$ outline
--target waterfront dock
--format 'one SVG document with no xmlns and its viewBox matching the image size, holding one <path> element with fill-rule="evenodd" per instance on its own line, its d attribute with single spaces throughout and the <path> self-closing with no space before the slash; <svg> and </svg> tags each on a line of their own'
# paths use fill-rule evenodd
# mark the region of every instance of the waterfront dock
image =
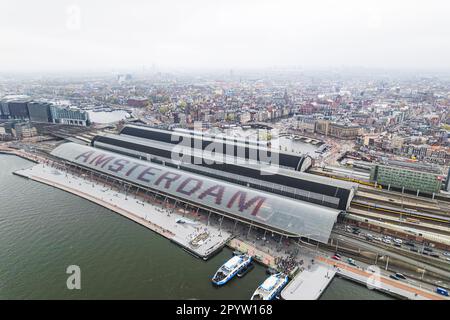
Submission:
<svg viewBox="0 0 450 320">
<path fill-rule="evenodd" d="M 300 272 L 291 280 L 281 293 L 281 298 L 285 300 L 316 300 L 320 297 L 334 277 L 337 271 L 326 265 L 315 263 L 311 267 Z"/>
<path fill-rule="evenodd" d="M 228 231 L 225 227 L 221 229 L 206 222 L 204 217 L 182 208 L 170 206 L 150 201 L 139 192 L 129 194 L 122 192 L 105 182 L 89 179 L 89 175 L 81 174 L 71 174 L 69 170 L 64 170 L 48 165 L 49 161 L 16 172 L 14 174 L 46 184 L 71 193 L 98 204 L 154 231 L 180 246 L 189 253 L 206 260 L 220 250 L 223 246 L 227 245 L 231 248 L 250 255 L 257 261 L 264 265 L 277 268 L 276 260 L 290 255 L 286 247 L 280 242 L 255 240 L 254 235 L 248 239 L 250 233 L 244 229 L 242 234 L 247 235 L 247 240 L 232 237 L 235 232 Z M 365 285 L 370 284 L 371 288 L 401 298 L 407 299 L 448 300 L 448 298 L 432 292 L 430 288 L 424 290 L 418 282 L 394 280 L 385 275 L 378 275 L 378 281 L 373 281 L 375 274 L 360 268 L 354 268 L 342 262 L 332 260 L 324 256 L 316 256 L 317 252 L 309 253 L 305 251 L 297 257 L 303 270 L 295 276 L 282 292 L 281 297 L 286 300 L 301 299 L 305 300 L 318 299 L 336 274 L 337 275 Z M 316 262 L 311 264 L 307 263 L 312 259 Z M 39 161 L 41 157 L 36 157 L 35 161 Z"/>
<path fill-rule="evenodd" d="M 23 159 L 31 161 L 35 163 L 39 163 L 39 160 L 43 158 L 41 158 L 35 155 L 31 154 L 19 149 L 15 149 L 0 145 L 0 154 L 13 155 L 14 155 Z"/>
<path fill-rule="evenodd" d="M 205 224 L 198 221 L 192 221 L 192 223 L 179 223 L 180 219 L 184 219 L 183 215 L 179 214 L 177 210 L 156 205 L 139 198 L 139 196 L 128 195 L 113 189 L 106 185 L 80 177 L 44 164 L 39 164 L 29 168 L 20 170 L 15 172 L 14 174 L 40 182 L 74 194 L 100 205 L 150 229 L 184 248 L 187 251 L 198 257 L 206 260 L 224 247 L 226 243 L 231 237 L 230 233 Z"/>
<path fill-rule="evenodd" d="M 275 257 L 253 246 L 249 243 L 236 238 L 232 238 L 227 244 L 227 246 L 234 250 L 244 253 L 248 254 L 253 257 L 253 259 L 262 264 L 269 267 L 276 268 Z"/>
<path fill-rule="evenodd" d="M 380 291 L 400 298 L 414 300 L 449 300 L 449 298 L 424 289 L 412 283 L 399 280 L 395 280 L 379 273 L 374 273 L 357 267 L 353 267 L 341 262 L 317 255 L 316 259 L 328 267 L 333 267 L 338 275 L 342 277 L 368 286 L 368 288 Z"/>
</svg>

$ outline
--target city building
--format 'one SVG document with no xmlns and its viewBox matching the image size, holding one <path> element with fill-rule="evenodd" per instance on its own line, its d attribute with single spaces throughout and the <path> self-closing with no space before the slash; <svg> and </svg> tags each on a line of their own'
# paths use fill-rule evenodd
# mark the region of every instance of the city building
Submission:
<svg viewBox="0 0 450 320">
<path fill-rule="evenodd" d="M 344 124 L 332 122 L 328 120 L 318 120 L 315 124 L 315 132 L 325 135 L 341 139 L 349 139 L 347 140 L 355 139 L 361 135 L 361 128 L 359 125 L 346 123 Z"/>
<path fill-rule="evenodd" d="M 28 103 L 28 108 L 30 120 L 36 122 L 52 122 L 51 105 L 50 103 L 46 102 L 37 102 L 33 101 Z"/>
<path fill-rule="evenodd" d="M 29 118 L 28 106 L 27 105 L 29 101 L 23 100 L 24 101 L 16 100 L 14 101 L 9 101 L 8 103 L 9 113 L 9 117 L 13 119 L 19 119 L 24 120 Z"/>
<path fill-rule="evenodd" d="M 193 132 L 189 133 L 170 131 L 132 125 L 124 127 L 119 135 L 106 135 L 96 136 L 92 141 L 92 145 L 97 148 L 175 168 L 185 171 L 192 172 L 259 190 L 269 192 L 323 206 L 344 211 L 348 208 L 357 188 L 357 184 L 332 179 L 302 172 L 311 165 L 311 158 L 294 154 L 281 152 L 277 155 L 278 159 L 277 163 L 272 163 L 260 155 L 266 150 L 255 141 L 248 141 L 247 145 L 236 141 L 224 142 L 223 148 L 218 148 L 211 152 L 211 142 L 216 147 L 222 140 L 213 140 L 208 136 Z M 188 143 L 180 143 L 180 137 L 184 137 Z M 224 154 L 227 149 L 232 151 Z"/>
<path fill-rule="evenodd" d="M 388 165 L 383 165 L 377 164 L 371 168 L 370 177 L 371 181 L 388 188 L 389 189 L 394 188 L 413 192 L 430 194 L 437 193 L 441 190 L 443 176 L 439 174 L 428 172 L 409 169 L 402 167 L 396 166 L 392 164 Z"/>
<path fill-rule="evenodd" d="M 176 168 L 134 158 L 100 149 L 73 143 L 65 143 L 53 150 L 52 155 L 71 165 L 88 170 L 97 175 L 103 175 L 114 181 L 131 183 L 136 188 L 179 202 L 196 207 L 206 213 L 215 213 L 228 218 L 284 236 L 297 238 L 303 236 L 324 243 L 328 243 L 332 229 L 341 211 L 286 197 L 266 191 L 257 190 L 200 174 L 186 171 Z"/>
<path fill-rule="evenodd" d="M 330 136 L 342 139 L 354 139 L 361 134 L 361 130 L 359 126 L 358 125 L 346 124 L 331 123 L 329 126 L 329 133 L 328 133 Z"/>
<path fill-rule="evenodd" d="M 88 126 L 90 123 L 89 116 L 88 112 L 72 107 L 61 107 L 52 105 L 50 108 L 51 118 L 54 123 L 66 124 L 71 125 Z"/>
<path fill-rule="evenodd" d="M 8 102 L 4 101 L 0 101 L 0 119 L 8 119 L 10 114 L 9 111 L 9 109 Z"/>
<path fill-rule="evenodd" d="M 449 167 L 446 179 L 445 184 L 444 190 L 448 192 L 450 192 L 450 169 Z"/>
<path fill-rule="evenodd" d="M 37 135 L 37 131 L 35 127 L 30 124 L 29 122 L 24 122 L 26 123 L 15 123 L 13 126 L 12 131 L 12 135 L 17 139 L 29 138 Z"/>
</svg>

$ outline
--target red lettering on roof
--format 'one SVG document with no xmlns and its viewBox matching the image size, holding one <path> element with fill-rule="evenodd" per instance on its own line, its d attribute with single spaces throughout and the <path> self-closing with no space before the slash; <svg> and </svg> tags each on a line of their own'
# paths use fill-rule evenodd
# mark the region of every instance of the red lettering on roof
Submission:
<svg viewBox="0 0 450 320">
<path fill-rule="evenodd" d="M 206 196 L 210 196 L 215 197 L 215 203 L 219 205 L 221 204 L 223 196 L 225 190 L 223 186 L 217 185 L 215 185 L 205 190 L 199 197 L 199 199 L 202 199 L 206 197 Z"/>
<path fill-rule="evenodd" d="M 83 162 L 84 162 L 88 161 L 90 157 L 94 152 L 95 151 L 88 151 L 86 152 L 85 152 L 75 157 L 75 160 L 78 160 L 80 158 L 84 158 Z"/>
<path fill-rule="evenodd" d="M 266 199 L 266 198 L 261 196 L 257 196 L 251 199 L 246 202 L 247 193 L 244 191 L 237 191 L 232 197 L 229 201 L 227 205 L 227 208 L 231 208 L 234 204 L 235 200 L 239 198 L 238 203 L 238 208 L 240 212 L 244 212 L 242 211 L 249 209 L 252 205 L 256 205 L 251 213 L 251 215 L 256 216 L 260 208 Z"/>
<path fill-rule="evenodd" d="M 164 188 L 168 189 L 169 187 L 170 189 L 170 184 L 174 181 L 180 178 L 181 176 L 182 175 L 178 174 L 168 171 L 163 174 L 155 181 L 155 185 L 159 185 L 161 181 L 165 180 L 165 183 Z"/>
<path fill-rule="evenodd" d="M 137 179 L 142 181 L 145 182 L 149 182 L 151 181 L 143 177 L 146 175 L 150 175 L 153 176 L 156 174 L 150 171 L 154 170 L 159 171 L 161 171 L 162 170 L 157 168 L 151 167 L 147 167 L 146 169 L 141 172 L 137 178 Z"/>
<path fill-rule="evenodd" d="M 190 196 L 194 193 L 200 189 L 203 183 L 201 180 L 193 178 L 187 178 L 180 184 L 176 191 L 183 194 Z M 185 187 L 191 182 L 195 182 L 195 185 L 191 186 L 191 189 L 189 190 L 185 190 Z"/>
</svg>

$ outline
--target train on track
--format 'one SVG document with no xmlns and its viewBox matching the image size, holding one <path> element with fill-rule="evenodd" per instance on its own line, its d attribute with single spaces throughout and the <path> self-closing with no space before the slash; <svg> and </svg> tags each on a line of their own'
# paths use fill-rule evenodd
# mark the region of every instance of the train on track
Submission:
<svg viewBox="0 0 450 320">
<path fill-rule="evenodd" d="M 415 222 L 413 221 L 419 222 L 415 219 L 424 220 L 428 220 L 441 223 L 450 224 L 450 216 L 446 217 L 446 216 L 432 214 L 420 212 L 416 210 L 407 208 L 401 209 L 396 209 L 391 207 L 378 204 L 370 204 L 364 203 L 357 201 L 352 201 L 351 205 L 357 207 L 361 207 L 367 209 L 372 209 L 383 212 L 399 215 L 411 220 L 413 220 L 409 222 Z"/>
</svg>

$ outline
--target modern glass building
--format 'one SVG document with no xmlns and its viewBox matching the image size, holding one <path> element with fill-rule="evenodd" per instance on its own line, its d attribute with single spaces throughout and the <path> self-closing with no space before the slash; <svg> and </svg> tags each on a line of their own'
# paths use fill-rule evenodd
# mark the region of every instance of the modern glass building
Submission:
<svg viewBox="0 0 450 320">
<path fill-rule="evenodd" d="M 69 107 L 51 106 L 50 109 L 51 116 L 53 123 L 59 123 L 64 124 L 75 125 L 86 126 L 90 124 L 89 116 L 88 112 L 73 107 Z"/>
<path fill-rule="evenodd" d="M 29 115 L 28 108 L 27 103 L 28 105 L 28 101 L 9 101 L 8 103 L 9 113 L 11 118 L 16 119 L 29 119 Z"/>
<path fill-rule="evenodd" d="M 52 122 L 52 116 L 50 111 L 51 107 L 51 104 L 47 102 L 34 102 L 34 101 L 28 103 L 28 108 L 30 119 L 31 121 L 38 122 Z"/>
<path fill-rule="evenodd" d="M 432 194 L 433 193 L 438 193 L 441 189 L 443 177 L 438 174 L 427 172 L 412 170 L 394 166 L 378 165 L 371 168 L 371 173 L 370 180 L 380 185 L 392 188 L 403 189 L 409 191 Z"/>
</svg>

